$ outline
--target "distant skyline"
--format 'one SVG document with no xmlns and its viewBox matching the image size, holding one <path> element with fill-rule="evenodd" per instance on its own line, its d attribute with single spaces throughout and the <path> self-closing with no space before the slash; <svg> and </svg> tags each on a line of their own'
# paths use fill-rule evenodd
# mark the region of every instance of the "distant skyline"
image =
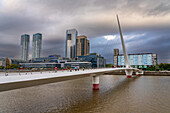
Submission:
<svg viewBox="0 0 170 113">
<path fill-rule="evenodd" d="M 58 54 L 64 57 L 65 51 L 65 44 L 66 30 L 76 28 L 80 36 L 85 34 L 90 41 L 90 52 L 95 52 L 100 54 L 106 58 L 108 63 L 113 63 L 113 49 L 118 48 L 122 54 L 123 53 L 116 19 L 116 14 L 118 14 L 120 21 L 127 50 L 128 53 L 157 53 L 158 57 L 158 63 L 165 62 L 170 63 L 170 19 L 170 4 L 169 0 L 111 0 L 84 0 L 40 0 L 1 0 L 0 3 L 0 57 L 20 58 L 20 47 L 21 35 L 26 34 L 30 34 L 30 50 L 29 59 L 32 55 L 32 42 L 33 34 L 38 33 L 42 33 L 43 37 L 42 42 L 42 57 L 51 54 Z"/>
</svg>

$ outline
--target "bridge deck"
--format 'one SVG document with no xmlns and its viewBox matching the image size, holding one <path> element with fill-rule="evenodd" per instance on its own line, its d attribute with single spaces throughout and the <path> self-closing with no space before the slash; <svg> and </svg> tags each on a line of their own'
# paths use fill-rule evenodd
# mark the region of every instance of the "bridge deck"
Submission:
<svg viewBox="0 0 170 113">
<path fill-rule="evenodd" d="M 88 69 L 84 71 L 82 70 L 79 71 L 75 71 L 69 72 L 65 70 L 63 71 L 59 71 L 55 73 L 53 70 L 53 72 L 51 71 L 47 71 L 40 73 L 42 72 L 32 72 L 32 75 L 31 72 L 24 72 L 20 73 L 22 75 L 19 75 L 19 73 L 12 73 L 8 73 L 8 76 L 5 76 L 5 73 L 0 73 L 0 84 L 15 82 L 27 81 L 41 79 L 53 78 L 60 77 L 64 77 L 76 75 L 80 75 L 89 74 L 98 73 L 112 71 L 116 70 L 116 68 L 104 68 L 102 69 L 89 69 L 88 71 Z"/>
<path fill-rule="evenodd" d="M 31 72 L 27 72 L 27 75 L 25 71 L 25 73 L 21 73 L 21 75 L 18 74 L 20 73 L 8 73 L 8 76 L 5 76 L 5 73 L 0 73 L 0 91 L 4 91 L 14 89 L 28 87 L 38 85 L 50 83 L 63 81 L 68 80 L 79 78 L 90 76 L 94 76 L 91 74 L 102 74 L 102 73 L 114 71 L 119 70 L 123 70 L 126 68 L 103 68 L 101 69 L 91 69 L 83 71 L 84 70 L 68 72 L 66 71 L 63 72 L 59 71 L 55 73 L 54 72 L 52 73 L 46 72 L 42 72 L 42 74 L 39 72 L 33 72 L 31 75 Z"/>
</svg>

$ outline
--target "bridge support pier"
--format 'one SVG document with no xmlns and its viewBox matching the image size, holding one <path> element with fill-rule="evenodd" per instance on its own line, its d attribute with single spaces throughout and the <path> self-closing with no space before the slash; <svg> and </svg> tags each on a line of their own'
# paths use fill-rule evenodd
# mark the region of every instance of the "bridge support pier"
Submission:
<svg viewBox="0 0 170 113">
<path fill-rule="evenodd" d="M 132 76 L 133 70 L 125 70 L 126 76 L 127 78 L 131 78 Z"/>
<path fill-rule="evenodd" d="M 93 90 L 99 90 L 99 76 L 95 76 L 97 75 L 93 76 L 92 81 L 93 86 Z"/>
<path fill-rule="evenodd" d="M 136 72 L 136 76 L 143 75 L 145 73 L 142 71 L 140 72 Z"/>
<path fill-rule="evenodd" d="M 140 73 L 136 72 L 136 76 L 139 76 L 139 74 Z"/>
</svg>

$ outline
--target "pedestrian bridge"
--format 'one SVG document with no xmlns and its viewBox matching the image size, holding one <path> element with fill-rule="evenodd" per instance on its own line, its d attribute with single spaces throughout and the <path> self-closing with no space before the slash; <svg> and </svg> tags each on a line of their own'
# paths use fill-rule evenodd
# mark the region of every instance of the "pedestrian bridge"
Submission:
<svg viewBox="0 0 170 113">
<path fill-rule="evenodd" d="M 123 37 L 119 20 L 118 16 L 117 14 L 117 18 L 120 35 L 121 39 L 124 56 L 125 64 L 126 68 L 110 68 L 94 69 L 90 70 L 86 69 L 85 71 L 81 70 L 80 71 L 76 71 L 68 72 L 70 71 L 62 72 L 53 73 L 43 72 L 35 73 L 29 72 L 31 73 L 26 72 L 24 75 L 20 73 L 11 73 L 6 76 L 2 76 L 4 75 L 2 72 L 0 75 L 0 91 L 5 91 L 14 89 L 27 87 L 39 85 L 50 83 L 63 81 L 68 80 L 85 77 L 90 76 L 92 76 L 92 82 L 94 91 L 99 89 L 99 75 L 101 75 L 107 72 L 109 72 L 121 70 L 125 70 L 125 71 L 127 78 L 131 78 L 134 71 L 136 72 L 136 75 L 138 75 L 140 71 L 139 69 L 133 68 L 130 65 L 130 63 L 127 54 Z M 5 74 L 6 75 L 8 74 Z"/>
<path fill-rule="evenodd" d="M 99 89 L 99 76 L 104 74 L 105 73 L 117 71 L 122 70 L 132 70 L 136 72 L 138 76 L 138 74 L 140 71 L 139 69 L 133 68 L 104 68 L 100 69 L 86 69 L 84 72 L 83 70 L 77 71 L 72 71 L 72 72 L 65 70 L 66 71 L 61 71 L 55 72 L 55 71 L 37 72 L 32 72 L 14 73 L 8 73 L 8 76 L 7 73 L 0 73 L 0 91 L 5 91 L 15 89 L 28 87 L 45 84 L 49 83 L 60 82 L 62 81 L 75 79 L 85 77 L 90 77 L 91 75 L 92 79 L 93 89 Z"/>
</svg>

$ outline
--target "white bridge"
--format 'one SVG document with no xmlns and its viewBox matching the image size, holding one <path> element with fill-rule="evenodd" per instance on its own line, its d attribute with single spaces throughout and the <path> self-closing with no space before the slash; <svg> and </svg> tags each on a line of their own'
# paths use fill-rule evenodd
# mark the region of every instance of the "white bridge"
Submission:
<svg viewBox="0 0 170 113">
<path fill-rule="evenodd" d="M 128 59 L 126 50 L 125 46 L 121 29 L 119 19 L 117 14 L 117 19 L 119 28 L 122 45 L 124 55 L 125 63 L 126 68 L 112 68 L 94 69 L 87 69 L 84 71 L 82 70 L 78 71 L 66 72 L 68 71 L 62 72 L 56 72 L 51 73 L 47 72 L 31 72 L 29 73 L 27 72 L 19 74 L 17 73 L 9 73 L 8 76 L 3 75 L 6 73 L 0 73 L 0 91 L 4 91 L 21 88 L 33 86 L 45 84 L 50 83 L 57 82 L 74 79 L 78 78 L 87 77 L 91 76 L 92 78 L 93 89 L 96 90 L 100 89 L 99 88 L 99 75 L 101 75 L 107 72 L 111 72 L 115 71 L 124 70 L 126 74 L 127 78 L 131 78 L 134 70 L 136 73 L 136 75 L 141 74 L 142 74 L 142 71 L 136 68 L 134 68 L 130 67 L 129 59 Z"/>
<path fill-rule="evenodd" d="M 72 72 L 65 70 L 66 71 L 62 71 L 54 72 L 56 71 L 34 72 L 23 72 L 19 74 L 20 73 L 8 73 L 8 76 L 5 76 L 6 73 L 0 73 L 0 91 L 5 91 L 15 89 L 22 88 L 39 85 L 50 83 L 59 82 L 67 80 L 70 80 L 85 77 L 92 77 L 93 90 L 94 89 L 99 89 L 99 76 L 104 74 L 107 73 L 116 71 L 121 70 L 131 70 L 136 71 L 136 74 L 140 74 L 140 70 L 139 70 L 135 68 L 103 68 L 101 69 L 87 69 L 83 71 L 84 70 L 76 71 L 72 71 Z"/>
</svg>

